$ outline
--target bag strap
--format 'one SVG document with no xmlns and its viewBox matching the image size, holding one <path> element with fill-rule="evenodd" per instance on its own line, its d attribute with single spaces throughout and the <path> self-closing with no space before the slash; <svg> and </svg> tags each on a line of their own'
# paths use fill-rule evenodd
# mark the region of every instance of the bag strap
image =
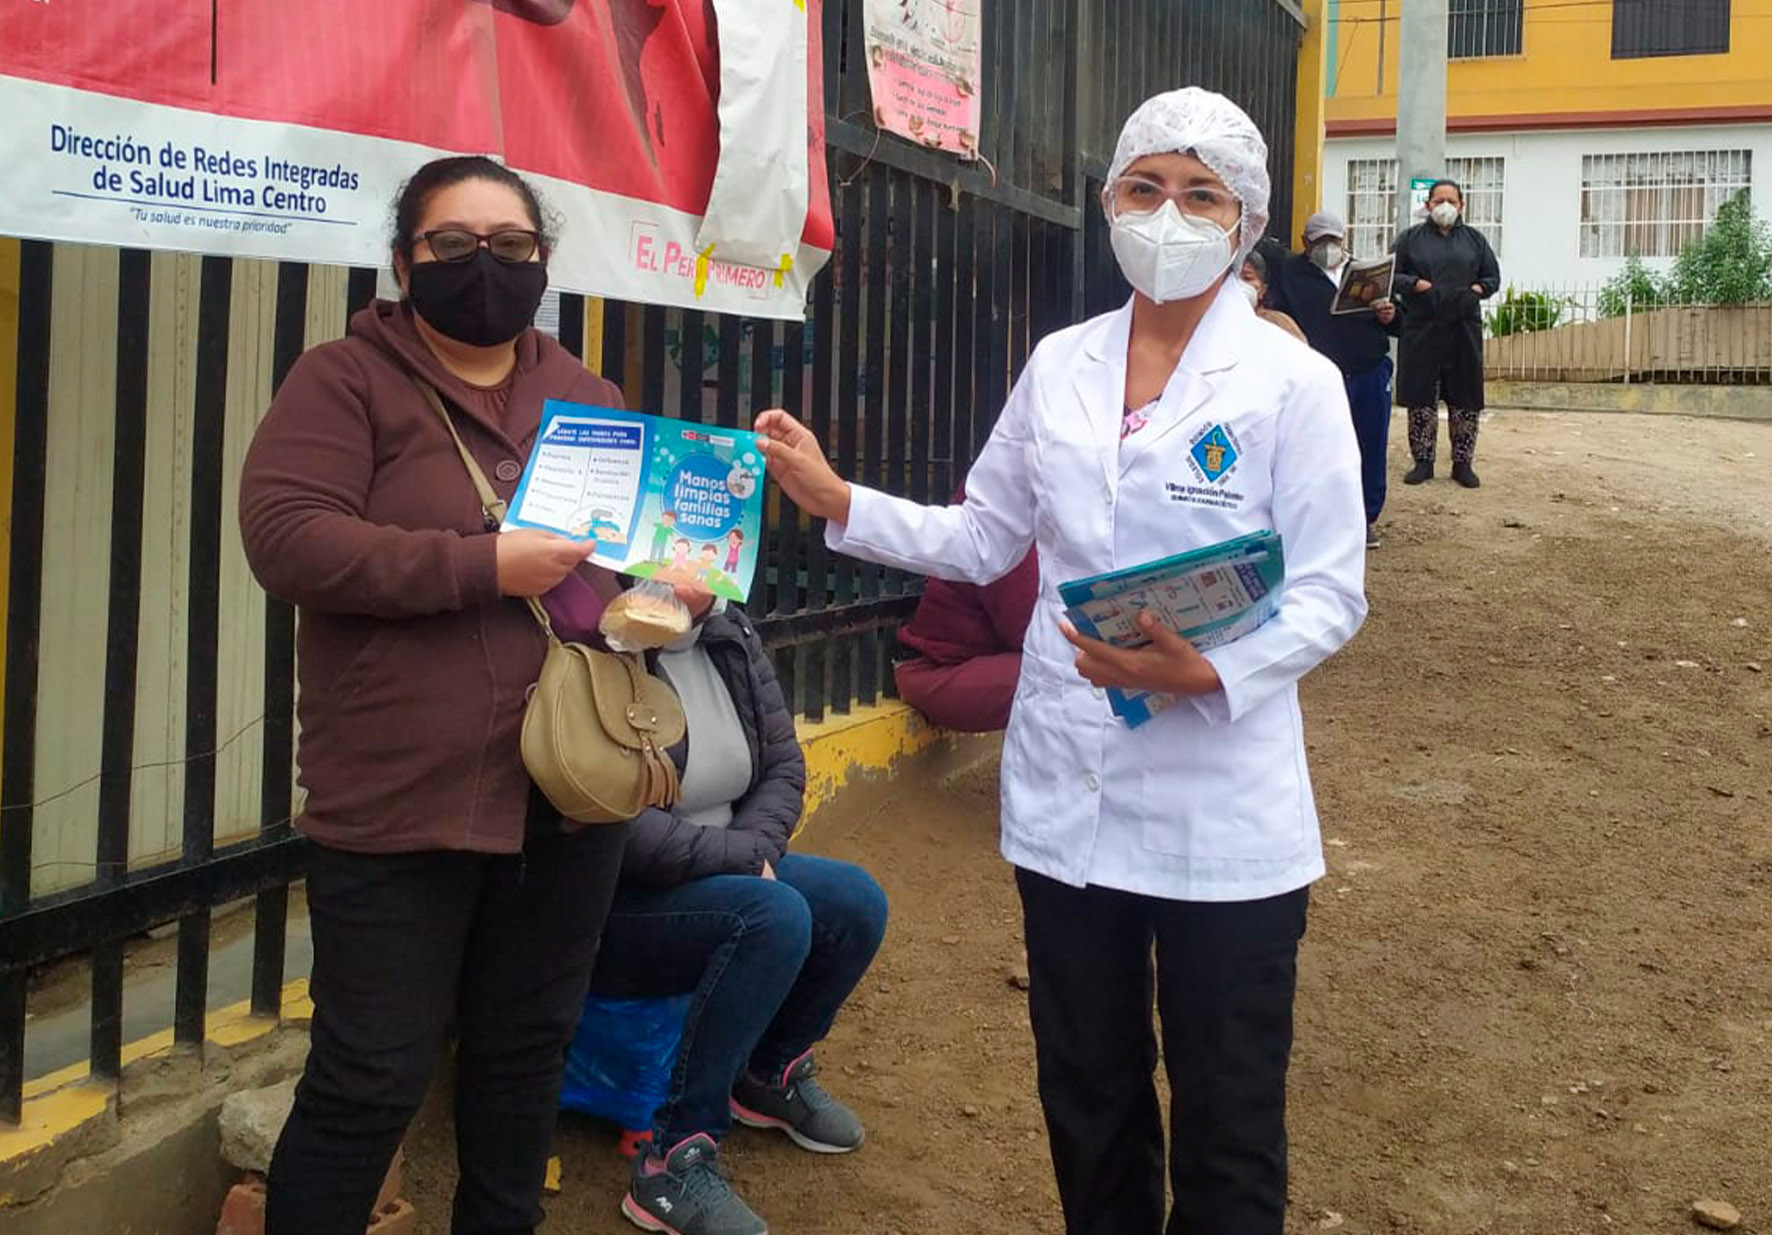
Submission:
<svg viewBox="0 0 1772 1235">
<path fill-rule="evenodd" d="M 409 374 L 410 379 L 430 407 L 435 411 L 446 427 L 475 489 L 489 531 L 496 532 L 502 525 L 509 506 L 497 494 L 462 439 L 438 392 L 429 382 L 416 374 Z M 560 642 L 545 608 L 536 597 L 526 598 L 526 603 L 551 645 L 556 645 Z"/>
</svg>

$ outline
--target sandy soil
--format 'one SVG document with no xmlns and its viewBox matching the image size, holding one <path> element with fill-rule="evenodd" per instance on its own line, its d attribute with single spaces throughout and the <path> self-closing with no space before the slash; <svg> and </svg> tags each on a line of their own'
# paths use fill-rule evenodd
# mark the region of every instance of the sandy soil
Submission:
<svg viewBox="0 0 1772 1235">
<path fill-rule="evenodd" d="M 1361 1232 L 1680 1232 L 1695 1197 L 1722 1197 L 1746 1214 L 1743 1230 L 1772 1231 L 1772 675 L 1772 489 L 1772 427 L 1643 418 L 1501 414 L 1485 428 L 1479 463 L 1486 487 L 1467 493 L 1444 481 L 1395 492 L 1369 576 L 1373 615 L 1356 643 L 1307 682 L 1307 719 L 1332 874 L 1317 888 L 1303 961 L 1293 1082 L 1293 1230 Z M 846 1159 L 812 1159 L 777 1138 L 738 1131 L 725 1154 L 738 1187 L 778 1232 L 967 1235 L 1060 1230 L 1033 1079 L 1024 997 L 1006 978 L 1020 951 L 1010 874 L 995 855 L 995 785 L 989 768 L 949 786 L 914 786 L 868 817 L 826 816 L 805 848 L 867 863 L 891 892 L 895 920 L 882 956 L 822 1053 L 828 1080 L 868 1121 L 869 1145 Z M 569 1118 L 558 1135 L 565 1191 L 550 1201 L 549 1235 L 607 1235 L 631 1229 L 615 1212 L 625 1176 L 610 1130 Z M 446 1231 L 451 1148 L 441 1099 L 414 1128 L 408 1186 L 429 1232 Z"/>
</svg>

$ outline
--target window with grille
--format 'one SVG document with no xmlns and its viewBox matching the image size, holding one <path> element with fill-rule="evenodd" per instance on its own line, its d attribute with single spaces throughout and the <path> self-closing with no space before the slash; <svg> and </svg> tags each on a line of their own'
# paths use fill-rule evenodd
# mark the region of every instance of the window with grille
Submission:
<svg viewBox="0 0 1772 1235">
<path fill-rule="evenodd" d="M 1381 255 L 1390 249 L 1394 235 L 1395 196 L 1398 182 L 1397 162 L 1390 159 L 1355 159 L 1348 162 L 1348 241 L 1351 252 L 1360 258 Z M 1464 221 L 1483 233 L 1499 256 L 1503 246 L 1503 209 L 1505 193 L 1505 159 L 1498 157 L 1448 159 L 1445 176 L 1460 183 L 1465 199 Z"/>
<path fill-rule="evenodd" d="M 1582 161 L 1580 256 L 1600 258 L 1676 256 L 1688 241 L 1701 237 L 1722 203 L 1751 184 L 1751 151 L 1744 150 L 1588 155 Z"/>
<path fill-rule="evenodd" d="M 1730 0 L 1614 0 L 1612 16 L 1612 57 L 1616 59 L 1728 53 L 1730 45 Z"/>
<path fill-rule="evenodd" d="M 1523 0 L 1448 0 L 1448 56 L 1454 59 L 1521 55 L 1523 39 Z"/>
</svg>

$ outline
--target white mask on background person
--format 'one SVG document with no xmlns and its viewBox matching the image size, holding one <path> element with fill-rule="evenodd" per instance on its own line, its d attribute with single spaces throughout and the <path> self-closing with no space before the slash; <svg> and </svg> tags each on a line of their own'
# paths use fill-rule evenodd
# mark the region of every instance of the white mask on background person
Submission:
<svg viewBox="0 0 1772 1235">
<path fill-rule="evenodd" d="M 1122 272 L 1135 289 L 1157 304 L 1193 298 L 1205 292 L 1231 264 L 1235 234 L 1206 219 L 1183 215 L 1171 200 L 1149 214 L 1120 214 L 1111 225 L 1111 244 Z"/>
<path fill-rule="evenodd" d="M 1238 287 L 1252 310 L 1259 306 L 1260 296 L 1259 289 L 1253 284 L 1245 280 L 1238 280 Z"/>
<path fill-rule="evenodd" d="M 1459 208 L 1452 203 L 1443 201 L 1432 207 L 1430 214 L 1435 224 L 1444 229 L 1449 229 L 1457 222 L 1459 215 Z"/>
<path fill-rule="evenodd" d="M 1314 246 L 1310 252 L 1311 260 L 1321 269 L 1332 271 L 1340 267 L 1345 259 L 1345 251 L 1341 245 L 1332 243 Z"/>
</svg>

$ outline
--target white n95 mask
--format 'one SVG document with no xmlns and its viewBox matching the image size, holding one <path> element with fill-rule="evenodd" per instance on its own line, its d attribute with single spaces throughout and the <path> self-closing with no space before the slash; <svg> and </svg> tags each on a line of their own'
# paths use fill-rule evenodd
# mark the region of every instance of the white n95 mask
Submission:
<svg viewBox="0 0 1772 1235">
<path fill-rule="evenodd" d="M 1430 212 L 1433 220 L 1438 226 L 1449 229 L 1457 222 L 1459 215 L 1458 207 L 1448 202 L 1440 202 L 1434 206 Z"/>
<path fill-rule="evenodd" d="M 1230 265 L 1233 257 L 1232 233 L 1205 219 L 1185 215 L 1169 200 L 1158 209 L 1146 214 L 1120 214 L 1111 225 L 1111 245 L 1124 276 L 1136 290 L 1158 304 L 1193 298 L 1207 290 Z"/>
</svg>

